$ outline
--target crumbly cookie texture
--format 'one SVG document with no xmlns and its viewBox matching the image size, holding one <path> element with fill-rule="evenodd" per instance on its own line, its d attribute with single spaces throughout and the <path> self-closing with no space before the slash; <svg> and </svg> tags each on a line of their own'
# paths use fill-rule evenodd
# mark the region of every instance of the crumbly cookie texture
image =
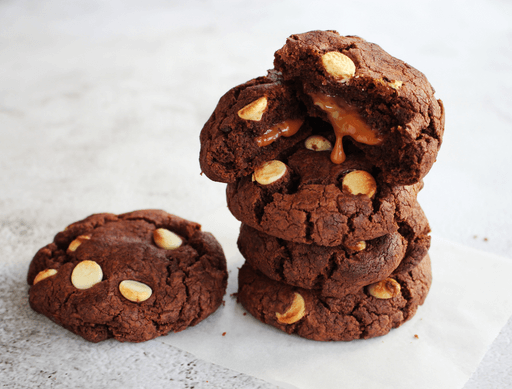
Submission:
<svg viewBox="0 0 512 389">
<path fill-rule="evenodd" d="M 105 213 L 93 215 L 81 221 L 72 224 L 63 231 L 57 234 L 53 242 L 39 250 L 30 264 L 27 280 L 30 286 L 29 301 L 32 308 L 45 315 L 58 324 L 92 342 L 98 342 L 112 337 L 120 341 L 141 342 L 166 334 L 171 331 L 178 332 L 198 323 L 220 307 L 227 283 L 226 261 L 221 246 L 210 233 L 201 231 L 200 225 L 159 210 L 143 210 L 119 215 Z"/>
<path fill-rule="evenodd" d="M 380 282 L 363 287 L 356 292 L 340 298 L 322 297 L 317 290 L 310 290 L 295 287 L 269 279 L 246 263 L 239 271 L 239 286 L 238 299 L 247 311 L 259 320 L 290 334 L 296 334 L 305 338 L 321 341 L 348 341 L 356 339 L 366 339 L 384 335 L 413 317 L 419 307 L 425 300 L 431 284 L 431 271 L 430 260 L 427 255 L 411 272 L 394 273 Z M 288 321 L 281 320 L 283 315 L 291 317 Z"/>
</svg>

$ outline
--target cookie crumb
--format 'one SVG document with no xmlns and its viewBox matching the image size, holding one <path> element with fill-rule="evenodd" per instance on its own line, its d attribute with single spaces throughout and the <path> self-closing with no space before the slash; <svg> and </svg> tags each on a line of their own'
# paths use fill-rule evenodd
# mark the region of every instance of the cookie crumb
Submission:
<svg viewBox="0 0 512 389">
<path fill-rule="evenodd" d="M 488 240 L 488 238 L 486 237 L 483 239 L 486 243 Z"/>
<path fill-rule="evenodd" d="M 222 306 L 225 306 L 225 301 L 223 299 L 222 304 Z"/>
<path fill-rule="evenodd" d="M 419 337 L 416 333 L 414 336 L 415 339 L 419 339 Z"/>
<path fill-rule="evenodd" d="M 244 311 L 243 316 L 246 316 L 247 313 L 245 312 Z"/>
<path fill-rule="evenodd" d="M 225 336 L 226 334 L 226 332 L 224 332 L 223 331 L 222 336 Z"/>
<path fill-rule="evenodd" d="M 478 237 L 479 236 L 475 235 L 474 234 L 473 239 L 477 239 Z"/>
</svg>

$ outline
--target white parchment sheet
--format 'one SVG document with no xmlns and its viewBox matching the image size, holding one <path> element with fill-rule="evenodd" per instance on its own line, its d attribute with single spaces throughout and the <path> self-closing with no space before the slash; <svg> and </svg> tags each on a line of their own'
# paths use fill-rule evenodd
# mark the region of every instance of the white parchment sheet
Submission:
<svg viewBox="0 0 512 389">
<path fill-rule="evenodd" d="M 425 303 L 412 320 L 383 337 L 367 340 L 347 342 L 316 342 L 289 335 L 259 322 L 244 310 L 230 294 L 236 293 L 238 268 L 244 260 L 236 250 L 236 236 L 223 236 L 219 230 L 216 234 L 226 251 L 230 273 L 229 284 L 224 306 L 204 322 L 183 332 L 158 339 L 190 352 L 200 358 L 285 386 L 290 384 L 299 388 L 451 388 L 462 387 L 475 369 L 490 344 L 510 316 L 512 309 L 512 298 L 509 285 L 512 264 L 505 259 L 446 241 L 434 236 L 430 252 L 433 270 L 433 285 Z M 234 222 L 225 214 L 226 210 L 221 209 L 203 221 L 203 230 L 216 229 L 215 225 Z"/>
</svg>

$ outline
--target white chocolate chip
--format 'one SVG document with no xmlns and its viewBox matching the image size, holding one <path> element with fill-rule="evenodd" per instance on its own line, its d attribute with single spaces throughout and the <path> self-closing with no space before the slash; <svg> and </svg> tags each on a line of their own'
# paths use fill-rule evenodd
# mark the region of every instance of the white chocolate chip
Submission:
<svg viewBox="0 0 512 389">
<path fill-rule="evenodd" d="M 43 280 L 47 278 L 56 274 L 57 274 L 57 270 L 55 269 L 46 269 L 44 270 L 39 272 L 34 279 L 33 284 L 34 285 Z"/>
<path fill-rule="evenodd" d="M 176 249 L 182 245 L 183 241 L 178 235 L 171 231 L 163 228 L 160 228 L 153 231 L 153 238 L 157 246 L 164 249 L 168 250 L 172 250 Z"/>
<path fill-rule="evenodd" d="M 398 90 L 403 84 L 403 82 L 398 80 L 395 80 L 388 83 L 388 85 L 392 88 L 396 90 Z"/>
<path fill-rule="evenodd" d="M 354 195 L 363 194 L 371 198 L 375 195 L 377 189 L 377 185 L 375 180 L 371 174 L 365 171 L 361 170 L 356 170 L 349 173 L 343 178 L 342 185 L 344 191 Z"/>
<path fill-rule="evenodd" d="M 310 150 L 317 151 L 328 151 L 332 150 L 332 145 L 330 141 L 324 137 L 319 135 L 315 135 L 308 137 L 305 142 L 305 147 Z"/>
<path fill-rule="evenodd" d="M 82 236 L 78 236 L 75 240 L 72 241 L 68 247 L 67 252 L 73 252 L 86 240 L 90 240 L 92 236 L 88 235 L 80 235 Z"/>
<path fill-rule="evenodd" d="M 380 299 L 389 299 L 398 296 L 400 292 L 401 288 L 399 283 L 395 280 L 391 278 L 386 279 L 368 286 L 368 292 L 374 297 Z"/>
<path fill-rule="evenodd" d="M 381 78 L 377 78 L 379 79 L 374 79 L 374 82 L 391 88 L 397 90 L 401 88 L 404 82 L 397 80 L 388 81 Z"/>
<path fill-rule="evenodd" d="M 276 312 L 277 319 L 280 323 L 287 324 L 292 324 L 298 321 L 304 317 L 305 313 L 305 302 L 302 296 L 298 293 L 294 293 L 294 298 L 292 303 L 289 309 L 283 314 Z"/>
<path fill-rule="evenodd" d="M 366 242 L 364 241 L 360 241 L 353 245 L 347 245 L 346 247 L 354 251 L 361 251 L 366 249 Z"/>
<path fill-rule="evenodd" d="M 286 174 L 287 170 L 287 166 L 282 162 L 278 160 L 273 160 L 266 162 L 260 166 L 254 171 L 253 175 L 253 179 L 257 182 L 262 185 L 268 185 L 274 183 L 280 179 Z"/>
<path fill-rule="evenodd" d="M 137 281 L 131 280 L 123 280 L 119 285 L 119 289 L 121 294 L 127 299 L 133 302 L 141 302 L 145 301 L 151 297 L 152 293 L 152 289 L 147 285 L 143 283 Z"/>
<path fill-rule="evenodd" d="M 76 265 L 72 273 L 71 277 L 71 281 L 74 286 L 78 289 L 88 289 L 101 281 L 103 277 L 103 273 L 101 268 L 97 262 L 89 260 L 84 260 Z"/>
<path fill-rule="evenodd" d="M 256 121 L 260 121 L 265 110 L 266 110 L 268 102 L 266 97 L 262 97 L 258 99 L 247 105 L 238 111 L 238 116 L 245 120 Z"/>
<path fill-rule="evenodd" d="M 356 70 L 354 62 L 347 56 L 339 52 L 335 51 L 325 53 L 322 57 L 322 62 L 325 69 L 327 73 L 343 82 L 351 78 L 355 75 L 355 70 Z"/>
</svg>

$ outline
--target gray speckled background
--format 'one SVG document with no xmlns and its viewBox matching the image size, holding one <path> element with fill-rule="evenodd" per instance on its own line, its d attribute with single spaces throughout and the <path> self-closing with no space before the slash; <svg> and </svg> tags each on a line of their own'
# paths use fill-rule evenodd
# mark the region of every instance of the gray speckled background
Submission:
<svg viewBox="0 0 512 389">
<path fill-rule="evenodd" d="M 25 274 L 32 255 L 68 223 L 103 210 L 118 213 L 144 208 L 161 208 L 202 223 L 207 210 L 225 207 L 224 187 L 200 176 L 198 133 L 221 95 L 230 88 L 272 68 L 272 56 L 289 34 L 314 29 L 335 29 L 344 34 L 356 34 L 379 44 L 392 54 L 425 72 L 447 107 L 447 133 L 438 161 L 425 181 L 420 201 L 437 236 L 512 259 L 512 210 L 510 206 L 512 154 L 509 150 L 512 140 L 510 106 L 512 99 L 511 3 L 501 0 L 462 2 L 452 0 L 421 2 L 391 1 L 332 2 L 280 1 L 245 2 L 179 1 L 69 1 L 4 0 L 0 2 L 0 380 L 5 387 L 81 387 L 86 380 L 89 387 L 142 387 L 151 381 L 151 387 L 208 388 L 273 388 L 272 384 L 211 364 L 156 340 L 137 345 L 109 341 L 98 345 L 86 343 L 27 308 Z M 512 388 L 512 323 L 510 319 L 464 388 Z M 232 256 L 237 248 L 224 247 Z M 219 233 L 234 234 L 233 227 Z"/>
</svg>

